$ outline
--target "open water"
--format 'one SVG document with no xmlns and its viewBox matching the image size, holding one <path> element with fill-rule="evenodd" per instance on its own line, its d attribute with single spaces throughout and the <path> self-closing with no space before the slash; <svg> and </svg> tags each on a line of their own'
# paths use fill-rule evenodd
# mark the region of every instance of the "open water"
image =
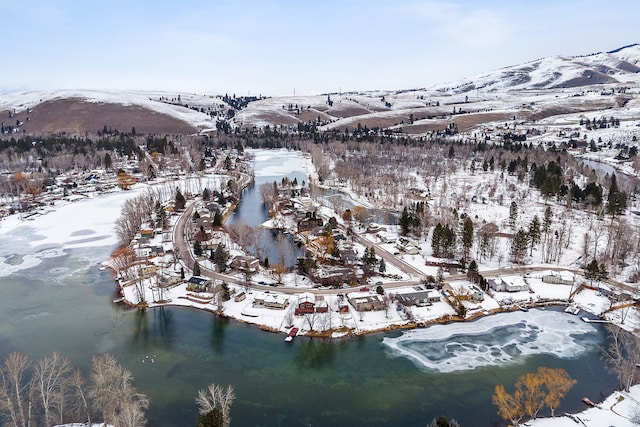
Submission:
<svg viewBox="0 0 640 427">
<path fill-rule="evenodd" d="M 177 427 L 195 426 L 198 411 L 194 401 L 197 391 L 211 383 L 234 386 L 237 397 L 231 412 L 233 426 L 424 426 L 440 414 L 457 420 L 466 427 L 503 425 L 490 401 L 495 384 L 506 384 L 508 391 L 522 373 L 535 371 L 539 366 L 563 367 L 577 382 L 557 412 L 582 410 L 581 398 L 586 395 L 596 402 L 614 389 L 617 381 L 604 369 L 598 347 L 607 344 L 600 325 L 570 324 L 578 320 L 558 311 L 530 312 L 530 320 L 522 320 L 529 313 L 520 313 L 518 318 L 500 315 L 478 322 L 372 335 L 335 341 L 298 337 L 291 343 L 283 343 L 283 335 L 264 332 L 258 328 L 190 308 L 161 308 L 142 311 L 128 310 L 112 304 L 114 283 L 112 276 L 98 268 L 97 260 L 108 258 L 113 246 L 72 249 L 29 247 L 6 238 L 0 248 L 0 299 L 0 359 L 11 351 L 21 351 L 36 359 L 49 352 L 58 351 L 86 370 L 95 353 L 111 352 L 134 374 L 136 387 L 151 398 L 148 426 Z M 39 262 L 24 263 L 35 257 Z M 242 208 L 252 208 L 244 201 Z"/>
</svg>

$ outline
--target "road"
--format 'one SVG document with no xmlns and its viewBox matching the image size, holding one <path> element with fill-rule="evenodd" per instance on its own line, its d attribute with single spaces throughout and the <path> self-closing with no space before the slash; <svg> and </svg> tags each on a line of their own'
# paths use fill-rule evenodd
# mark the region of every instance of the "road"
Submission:
<svg viewBox="0 0 640 427">
<path fill-rule="evenodd" d="M 425 273 L 414 266 L 404 261 L 382 247 L 377 243 L 371 241 L 361 235 L 355 234 L 355 241 L 367 247 L 374 247 L 377 255 L 407 275 L 410 279 L 391 282 L 386 282 L 382 285 L 384 289 L 391 289 L 413 285 L 421 283 L 425 277 Z M 195 203 L 191 203 L 179 217 L 174 227 L 173 234 L 174 247 L 178 250 L 183 262 L 191 269 L 195 261 L 191 249 L 185 240 L 185 228 L 191 220 Z M 570 271 L 579 275 L 583 274 L 583 270 L 577 270 L 566 267 L 540 266 L 531 267 L 523 266 L 515 266 L 481 271 L 482 275 L 486 277 L 509 275 L 524 275 L 532 272 L 549 270 L 558 271 Z M 300 288 L 279 286 L 276 290 L 281 293 L 292 294 L 303 292 L 309 292 L 319 295 L 330 295 L 346 291 L 341 289 Z M 202 275 L 212 279 L 241 286 L 247 286 L 245 280 L 237 277 L 216 272 L 201 266 Z M 606 283 L 621 290 L 633 293 L 637 292 L 636 288 L 608 278 Z M 261 290 L 274 290 L 272 286 L 250 283 L 249 288 Z M 451 275 L 446 278 L 447 281 L 466 280 L 466 274 L 462 274 Z M 241 178 L 242 184 L 247 185 L 251 182 L 251 178 L 247 175 Z"/>
</svg>

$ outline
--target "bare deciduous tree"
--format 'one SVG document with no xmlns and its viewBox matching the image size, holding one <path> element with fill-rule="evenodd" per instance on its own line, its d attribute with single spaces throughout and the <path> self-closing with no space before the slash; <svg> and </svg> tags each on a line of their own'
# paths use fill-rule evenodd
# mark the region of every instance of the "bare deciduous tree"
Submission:
<svg viewBox="0 0 640 427">
<path fill-rule="evenodd" d="M 79 420 L 85 420 L 91 425 L 91 414 L 90 405 L 85 390 L 85 381 L 82 373 L 79 369 L 75 369 L 67 380 L 71 389 L 71 399 L 72 405 L 70 409 L 74 419 Z"/>
<path fill-rule="evenodd" d="M 636 383 L 639 377 L 638 371 L 638 367 L 640 363 L 640 339 L 634 335 L 614 325 L 607 325 L 607 329 L 611 342 L 607 348 L 602 349 L 605 360 L 610 370 L 617 375 L 621 389 L 628 391 L 632 385 Z"/>
<path fill-rule="evenodd" d="M 144 412 L 148 405 L 148 400 L 146 396 L 137 392 L 132 384 L 133 378 L 131 372 L 119 365 L 115 357 L 108 353 L 93 357 L 90 377 L 92 382 L 87 394 L 91 399 L 94 410 L 100 413 L 104 423 L 109 423 L 119 426 L 132 426 L 128 423 L 132 420 L 136 420 L 136 426 L 142 426 L 146 424 Z"/>
<path fill-rule="evenodd" d="M 68 359 L 56 352 L 52 352 L 39 360 L 35 368 L 34 383 L 35 391 L 44 411 L 44 424 L 51 425 L 55 422 L 63 424 L 63 415 L 66 408 L 66 404 L 69 399 L 67 386 L 68 382 L 68 378 L 72 371 L 72 367 Z"/>
<path fill-rule="evenodd" d="M 225 389 L 221 386 L 212 383 L 204 390 L 199 390 L 198 395 L 195 400 L 197 405 L 199 406 L 199 414 L 205 414 L 217 408 L 222 413 L 223 417 L 224 426 L 229 426 L 230 422 L 230 409 L 235 398 L 234 388 L 230 385 Z"/>
<path fill-rule="evenodd" d="M 20 353 L 12 352 L 5 359 L 4 364 L 0 370 L 0 411 L 9 413 L 9 418 L 15 427 L 25 427 L 31 424 L 32 415 L 31 411 L 32 405 L 32 383 L 27 380 L 27 371 L 30 365 L 30 362 L 26 355 Z"/>
<path fill-rule="evenodd" d="M 246 223 L 241 221 L 238 221 L 231 224 L 227 227 L 228 232 L 232 239 L 240 245 L 244 250 L 256 243 L 256 234 L 255 230 L 251 226 Z"/>
</svg>

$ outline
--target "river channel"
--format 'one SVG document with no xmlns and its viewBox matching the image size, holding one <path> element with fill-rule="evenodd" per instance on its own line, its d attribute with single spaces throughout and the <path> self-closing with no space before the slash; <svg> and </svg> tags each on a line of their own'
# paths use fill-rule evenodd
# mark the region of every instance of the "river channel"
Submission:
<svg viewBox="0 0 640 427">
<path fill-rule="evenodd" d="M 115 218 L 124 197 L 118 193 L 76 203 L 9 229 L 5 220 L 0 227 L 0 359 L 11 351 L 21 351 L 36 359 L 49 352 L 58 351 L 86 370 L 94 353 L 111 352 L 133 373 L 137 388 L 149 396 L 148 425 L 166 427 L 194 426 L 198 415 L 194 399 L 198 390 L 212 383 L 234 386 L 236 397 L 231 412 L 233 426 L 423 426 L 439 415 L 457 419 L 463 427 L 503 425 L 490 401 L 495 384 L 505 384 L 509 391 L 521 373 L 535 371 L 539 366 L 564 367 L 577 382 L 557 412 L 582 410 L 583 395 L 597 401 L 614 389 L 617 381 L 604 369 L 597 346 L 606 345 L 602 328 L 553 309 L 492 316 L 477 322 L 403 332 L 397 331 L 335 341 L 298 337 L 291 343 L 284 343 L 282 335 L 263 332 L 257 328 L 190 308 L 168 307 L 143 311 L 128 310 L 112 304 L 114 279 L 98 265 L 114 249 L 115 239 L 109 232 L 111 225 L 104 218 Z M 256 168 L 272 179 L 285 164 L 298 165 L 295 153 L 258 152 Z M 261 209 L 247 204 L 243 200 L 243 208 Z"/>
</svg>

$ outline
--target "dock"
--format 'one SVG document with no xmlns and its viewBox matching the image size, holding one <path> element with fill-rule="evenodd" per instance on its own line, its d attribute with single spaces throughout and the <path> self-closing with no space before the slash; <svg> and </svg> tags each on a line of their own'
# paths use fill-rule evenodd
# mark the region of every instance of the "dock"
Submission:
<svg viewBox="0 0 640 427">
<path fill-rule="evenodd" d="M 297 334 L 299 330 L 299 329 L 294 327 L 294 328 L 291 329 L 287 335 L 284 340 L 286 342 L 291 342 L 293 339 Z"/>
</svg>

